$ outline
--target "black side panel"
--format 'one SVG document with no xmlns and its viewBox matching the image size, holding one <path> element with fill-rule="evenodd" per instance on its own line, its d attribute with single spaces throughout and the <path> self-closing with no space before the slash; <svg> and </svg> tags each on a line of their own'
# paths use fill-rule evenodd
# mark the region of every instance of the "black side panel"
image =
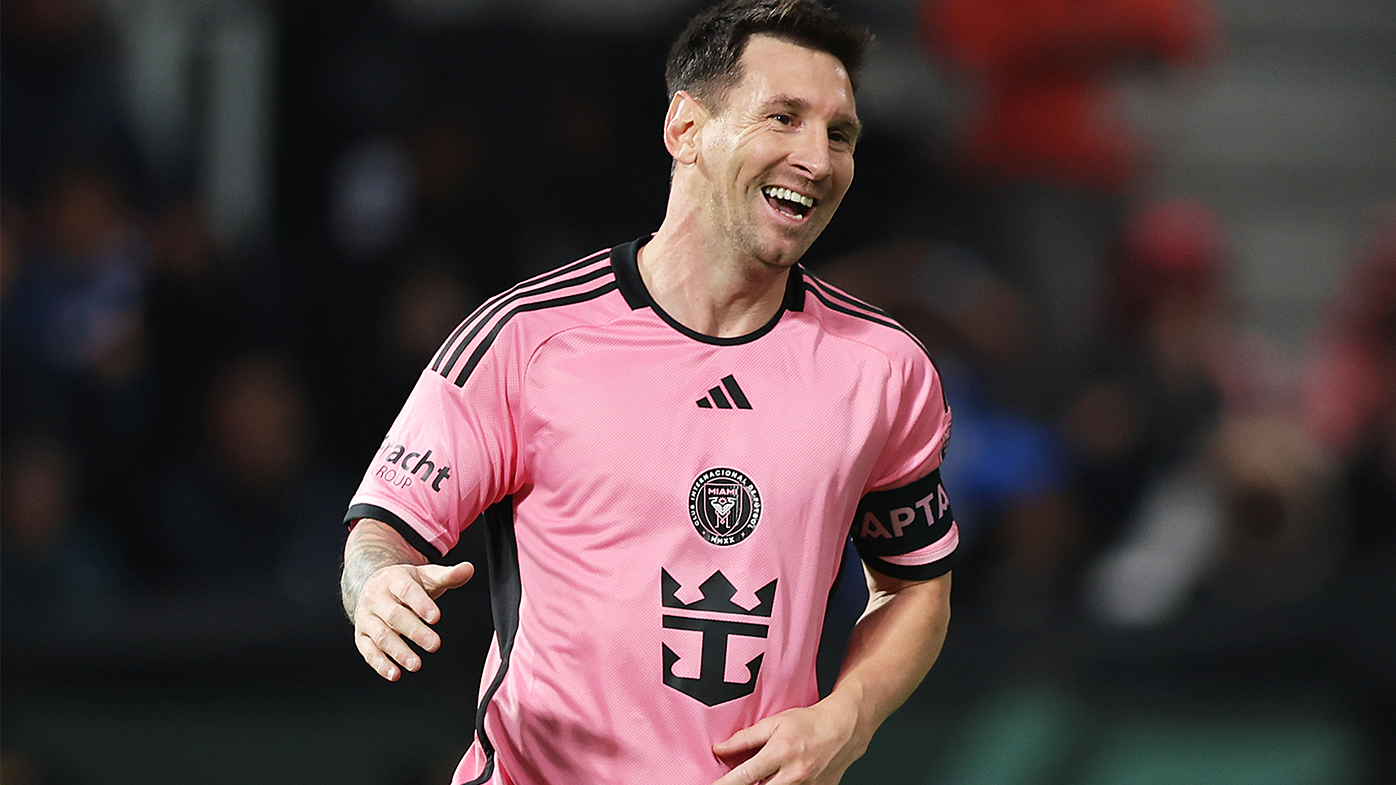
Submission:
<svg viewBox="0 0 1396 785">
<path fill-rule="evenodd" d="M 498 671 L 483 697 L 477 710 L 476 729 L 477 737 L 488 760 L 481 775 L 466 785 L 481 785 L 491 779 L 495 766 L 495 749 L 486 731 L 485 720 L 488 705 L 504 680 L 509 667 L 513 644 L 518 630 L 521 589 L 518 565 L 518 554 L 514 526 L 512 496 L 488 508 L 475 525 L 484 525 L 491 595 L 492 612 L 501 661 Z"/>
</svg>

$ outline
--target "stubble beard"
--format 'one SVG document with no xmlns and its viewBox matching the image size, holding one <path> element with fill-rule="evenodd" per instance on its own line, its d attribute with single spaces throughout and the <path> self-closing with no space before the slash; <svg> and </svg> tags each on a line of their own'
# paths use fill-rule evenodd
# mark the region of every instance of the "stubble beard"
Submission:
<svg viewBox="0 0 1396 785">
<path fill-rule="evenodd" d="M 755 198 L 760 200 L 754 208 L 737 211 L 725 211 L 722 222 L 724 235 L 738 258 L 749 259 L 769 270 L 778 271 L 791 268 L 800 261 L 823 229 L 808 226 L 792 229 L 769 225 L 761 220 L 760 211 L 766 208 L 763 197 L 758 190 Z"/>
</svg>

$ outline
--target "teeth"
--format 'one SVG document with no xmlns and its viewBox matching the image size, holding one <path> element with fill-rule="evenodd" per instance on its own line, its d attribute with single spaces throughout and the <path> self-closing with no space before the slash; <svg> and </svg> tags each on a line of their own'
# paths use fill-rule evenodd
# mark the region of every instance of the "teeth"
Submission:
<svg viewBox="0 0 1396 785">
<path fill-rule="evenodd" d="M 787 188 L 779 187 L 766 187 L 765 192 L 768 196 L 798 203 L 807 208 L 811 208 L 815 205 L 813 198 L 797 193 Z"/>
</svg>

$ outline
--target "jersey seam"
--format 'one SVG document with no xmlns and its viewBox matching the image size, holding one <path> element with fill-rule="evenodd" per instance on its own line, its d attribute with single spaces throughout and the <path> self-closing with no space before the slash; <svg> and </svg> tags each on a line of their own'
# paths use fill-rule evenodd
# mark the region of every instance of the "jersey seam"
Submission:
<svg viewBox="0 0 1396 785">
<path fill-rule="evenodd" d="M 898 362 L 899 355 L 874 343 L 844 334 L 829 327 L 825 320 L 825 314 L 811 316 L 819 321 L 823 332 L 831 338 L 844 341 L 864 347 L 879 356 L 888 366 L 887 381 L 894 386 L 896 399 L 893 411 L 899 411 L 907 382 L 906 375 L 906 362 Z M 864 494 L 896 489 L 920 479 L 923 474 L 911 478 L 897 485 L 882 485 L 868 488 Z M 915 340 L 901 329 L 887 325 L 882 325 L 888 329 L 900 334 L 907 335 L 908 339 Z M 927 356 L 927 362 L 934 368 L 934 362 Z M 934 471 L 939 465 L 938 461 L 929 471 Z M 875 324 L 879 322 L 868 322 Z"/>
<path fill-rule="evenodd" d="M 935 375 L 939 373 L 934 360 L 923 343 L 892 317 L 880 309 L 843 292 L 813 275 L 808 275 L 812 283 L 806 288 L 813 292 L 815 300 L 824 305 L 824 312 L 814 316 L 821 324 L 821 329 L 829 336 L 864 346 L 882 356 L 892 369 L 888 376 L 896 375 L 898 383 L 896 387 L 897 404 L 898 408 L 905 391 L 908 363 L 900 361 L 900 354 L 876 344 L 847 335 L 828 326 L 826 319 L 835 319 L 841 316 L 881 326 L 903 336 L 921 350 Z M 849 306 L 858 305 L 873 312 L 864 317 L 843 313 L 829 306 L 820 296 L 832 297 L 831 292 L 837 292 L 849 301 Z M 899 485 L 889 485 L 870 488 L 865 493 L 893 490 L 920 479 L 921 474 Z M 942 387 L 942 399 L 947 412 L 949 408 Z M 929 471 L 933 471 L 941 464 L 938 460 Z M 874 315 L 888 321 L 872 318 Z"/>
</svg>

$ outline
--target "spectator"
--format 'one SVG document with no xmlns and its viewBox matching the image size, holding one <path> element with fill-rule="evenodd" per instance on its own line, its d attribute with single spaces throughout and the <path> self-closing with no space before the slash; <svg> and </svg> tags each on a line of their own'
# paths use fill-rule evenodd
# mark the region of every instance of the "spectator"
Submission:
<svg viewBox="0 0 1396 785">
<path fill-rule="evenodd" d="M 5 302 L 4 323 L 6 422 L 55 431 L 68 439 L 87 482 L 83 507 L 97 499 L 122 546 L 134 557 L 140 553 L 144 497 L 140 490 L 143 474 L 152 459 L 145 436 L 152 420 L 149 337 L 144 315 L 149 246 L 138 215 L 115 180 L 99 169 L 80 167 L 63 170 L 47 183 L 33 218 L 32 234 L 19 250 L 21 258 Z"/>
<path fill-rule="evenodd" d="M 57 171 L 80 164 L 100 162 L 109 168 L 117 184 L 140 198 L 145 181 L 123 97 L 115 40 L 101 3 L 91 0 L 7 0 L 0 9 L 0 109 L 6 126 L 0 141 L 1 178 L 7 195 L 31 207 Z"/>
<path fill-rule="evenodd" d="M 1116 239 L 1126 200 L 1138 190 L 1147 167 L 1146 144 L 1118 113 L 1119 78 L 1127 68 L 1174 69 L 1200 60 L 1216 39 L 1217 23 L 1204 0 L 925 0 L 921 6 L 922 39 L 930 55 L 966 87 L 967 105 L 955 158 L 961 172 L 983 195 L 980 249 L 1005 268 L 1011 280 L 1026 290 L 1042 317 L 1048 341 L 1037 379 L 1047 404 L 1055 404 L 1080 369 L 1100 326 L 1096 315 L 1106 258 Z"/>
<path fill-rule="evenodd" d="M 159 525 L 171 559 L 171 581 L 176 588 L 216 587 L 235 590 L 276 580 L 289 598 L 334 608 L 335 595 L 319 584 L 328 574 L 331 587 L 339 562 L 337 532 L 324 524 L 324 510 L 344 492 L 344 483 L 316 460 L 308 399 L 287 361 L 272 353 L 242 355 L 223 364 L 214 374 L 205 399 L 203 443 L 198 451 L 175 464 L 160 495 Z"/>
<path fill-rule="evenodd" d="M 1048 620 L 1066 607 L 1078 562 L 1080 522 L 1073 497 L 1068 451 L 1048 422 L 1026 414 L 1029 400 L 1022 394 L 1034 384 L 1026 360 L 1036 348 L 1032 317 L 1022 292 L 992 271 L 981 257 L 958 245 L 907 240 L 859 251 L 834 261 L 820 271 L 830 282 L 884 308 L 927 345 L 946 383 L 956 420 L 945 477 L 956 489 L 961 524 L 961 558 L 968 566 L 959 577 L 961 598 L 1006 623 L 1031 626 Z"/>
<path fill-rule="evenodd" d="M 62 376 L 91 375 L 117 385 L 129 377 L 138 365 L 142 329 L 141 320 L 149 253 L 148 242 L 138 226 L 137 216 L 116 182 L 102 171 L 88 167 L 70 167 L 47 182 L 36 215 L 36 235 L 30 260 L 22 265 L 14 285 L 12 328 L 17 330 L 18 349 L 34 359 L 45 371 Z"/>
<path fill-rule="evenodd" d="M 1304 387 L 1307 420 L 1316 439 L 1342 464 L 1355 509 L 1357 528 L 1355 534 L 1359 554 L 1392 545 L 1396 510 L 1396 205 L 1388 205 L 1378 212 L 1366 243 L 1328 307 L 1312 348 Z"/>
<path fill-rule="evenodd" d="M 1082 466 L 1080 485 L 1092 542 L 1098 549 L 1088 576 L 1091 606 L 1106 621 L 1123 624 L 1159 624 L 1182 612 L 1204 584 L 1235 603 L 1280 602 L 1308 592 L 1330 575 L 1343 527 L 1319 517 L 1332 486 L 1330 469 L 1290 412 L 1280 351 L 1241 327 L 1230 282 L 1230 251 L 1221 222 L 1211 208 L 1181 199 L 1140 208 L 1130 221 L 1118 278 L 1111 347 L 1099 372 L 1084 384 L 1064 419 Z"/>
<path fill-rule="evenodd" d="M 40 433 L 11 440 L 4 453 L 0 524 L 4 547 L 0 547 L 3 607 L 7 635 L 14 634 L 23 640 L 64 625 L 91 624 L 102 615 L 119 608 L 129 591 L 129 574 L 109 525 L 85 511 L 80 502 L 85 477 L 69 443 L 51 433 Z"/>
</svg>

